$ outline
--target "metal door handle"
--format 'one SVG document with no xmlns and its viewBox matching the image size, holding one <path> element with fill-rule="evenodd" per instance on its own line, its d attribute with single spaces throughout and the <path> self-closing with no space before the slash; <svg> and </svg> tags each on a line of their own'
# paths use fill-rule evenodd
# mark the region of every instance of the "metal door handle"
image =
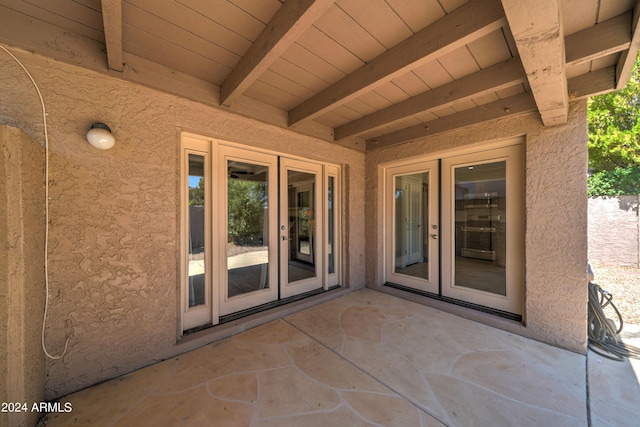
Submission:
<svg viewBox="0 0 640 427">
<path fill-rule="evenodd" d="M 438 235 L 436 234 L 430 234 L 430 236 L 431 238 L 436 240 L 438 239 Z"/>
</svg>

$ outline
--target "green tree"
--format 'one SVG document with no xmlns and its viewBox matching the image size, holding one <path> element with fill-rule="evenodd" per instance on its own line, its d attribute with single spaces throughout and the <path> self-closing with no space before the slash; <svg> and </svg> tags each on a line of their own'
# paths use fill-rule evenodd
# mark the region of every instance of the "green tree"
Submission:
<svg viewBox="0 0 640 427">
<path fill-rule="evenodd" d="M 189 206 L 204 206 L 204 178 L 200 178 L 197 187 L 189 187 Z"/>
<path fill-rule="evenodd" d="M 635 194 L 640 193 L 640 129 L 640 70 L 637 60 L 625 89 L 590 98 L 588 106 L 589 150 L 589 166 L 593 173 L 589 178 L 589 196 L 606 195 Z"/>
<path fill-rule="evenodd" d="M 255 182 L 237 179 L 229 179 L 228 184 L 228 232 L 230 241 L 238 245 L 250 243 L 258 243 L 262 236 L 264 207 L 267 199 L 266 186 L 265 182 Z"/>
</svg>

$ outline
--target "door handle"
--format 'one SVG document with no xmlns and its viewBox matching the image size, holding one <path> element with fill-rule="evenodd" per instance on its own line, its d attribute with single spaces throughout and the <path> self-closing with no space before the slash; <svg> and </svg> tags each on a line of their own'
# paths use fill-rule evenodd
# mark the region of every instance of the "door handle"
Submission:
<svg viewBox="0 0 640 427">
<path fill-rule="evenodd" d="M 430 234 L 430 237 L 435 240 L 439 239 L 438 238 L 438 235 L 436 234 Z"/>
<path fill-rule="evenodd" d="M 281 239 L 283 241 L 287 240 L 287 238 L 284 234 L 283 236 L 282 234 Z"/>
</svg>

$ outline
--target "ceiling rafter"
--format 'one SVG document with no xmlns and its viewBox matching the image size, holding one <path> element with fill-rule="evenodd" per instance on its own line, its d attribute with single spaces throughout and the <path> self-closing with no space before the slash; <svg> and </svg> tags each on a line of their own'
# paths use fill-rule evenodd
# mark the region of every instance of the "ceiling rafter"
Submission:
<svg viewBox="0 0 640 427">
<path fill-rule="evenodd" d="M 596 25 L 570 35 L 565 38 L 566 60 L 567 66 L 576 65 L 614 53 L 620 52 L 629 48 L 631 41 L 631 32 L 632 12 L 627 12 Z"/>
<path fill-rule="evenodd" d="M 630 48 L 622 53 L 616 67 L 616 89 L 620 89 L 625 86 L 630 76 L 631 71 L 635 62 L 640 46 L 640 31 L 639 27 L 640 15 L 640 0 L 637 0 L 633 9 L 632 26 L 632 32 Z"/>
<path fill-rule="evenodd" d="M 335 0 L 298 0 L 285 2 L 279 9 L 229 75 L 221 85 L 221 104 L 229 105 L 258 79 L 317 19 L 333 4 Z"/>
<path fill-rule="evenodd" d="M 533 8 L 530 0 L 502 0 L 502 4 L 518 50 L 523 65 L 526 71 L 529 83 L 544 125 L 550 126 L 567 123 L 568 118 L 568 98 L 565 62 L 565 50 L 561 16 L 558 0 L 537 0 Z"/>
<path fill-rule="evenodd" d="M 106 46 L 108 67 L 112 70 L 122 72 L 123 68 L 122 26 L 122 0 L 101 0 L 103 24 Z"/>
<path fill-rule="evenodd" d="M 289 124 L 293 125 L 303 120 L 313 118 L 354 98 L 365 92 L 385 83 L 417 66 L 430 62 L 438 56 L 451 51 L 504 26 L 506 21 L 498 0 L 472 0 L 436 21 L 372 60 L 360 68 L 294 108 L 289 113 Z"/>
<path fill-rule="evenodd" d="M 493 120 L 509 117 L 535 111 L 536 105 L 530 92 L 517 95 L 447 116 L 370 139 L 365 142 L 367 151 L 375 149 L 397 145 L 418 138 L 433 135 L 458 128 Z"/>
<path fill-rule="evenodd" d="M 335 129 L 335 139 L 337 140 L 362 133 L 379 127 L 395 121 L 410 117 L 420 113 L 432 111 L 449 106 L 456 102 L 470 99 L 476 96 L 480 96 L 513 86 L 517 84 L 526 82 L 526 75 L 518 57 L 513 58 L 462 78 L 415 96 L 399 103 L 365 116 Z"/>
<path fill-rule="evenodd" d="M 568 87 L 569 97 L 573 100 L 581 99 L 612 91 L 615 90 L 615 79 L 616 71 L 615 66 L 611 66 L 595 71 L 574 77 L 568 80 Z"/>
</svg>

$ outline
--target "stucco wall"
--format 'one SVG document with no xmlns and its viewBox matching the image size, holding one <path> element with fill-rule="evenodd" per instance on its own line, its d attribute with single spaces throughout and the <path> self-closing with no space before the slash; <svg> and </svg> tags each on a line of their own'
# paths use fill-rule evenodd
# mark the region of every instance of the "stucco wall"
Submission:
<svg viewBox="0 0 640 427">
<path fill-rule="evenodd" d="M 592 265 L 605 265 L 635 267 L 640 267 L 640 218 L 638 214 L 640 202 L 640 196 L 600 197 L 589 198 L 588 208 L 589 259 Z"/>
<path fill-rule="evenodd" d="M 350 287 L 363 287 L 365 282 L 364 246 L 364 154 L 227 113 L 221 110 L 14 49 L 39 84 L 47 108 L 51 151 L 51 230 L 50 256 L 51 298 L 48 341 L 53 351 L 60 351 L 67 333 L 71 335 L 68 354 L 60 361 L 48 361 L 46 397 L 51 399 L 185 350 L 175 343 L 178 327 L 178 225 L 179 137 L 182 130 L 304 157 L 348 166 L 349 201 L 347 222 L 349 237 L 345 255 L 356 262 L 347 263 Z M 34 89 L 18 67 L 0 54 L 0 123 L 11 123 L 40 141 L 39 106 Z M 110 125 L 117 141 L 114 149 L 99 152 L 85 141 L 86 130 L 97 120 Z"/>
<path fill-rule="evenodd" d="M 0 125 L 0 326 L 0 402 L 25 402 L 29 405 L 43 400 L 45 379 L 45 363 L 40 344 L 40 335 L 45 292 L 44 277 L 44 163 L 43 148 L 34 140 L 15 128 Z M 23 412 L 0 413 L 0 426 L 33 426 L 39 413 Z"/>
<path fill-rule="evenodd" d="M 426 138 L 390 148 L 374 150 L 366 155 L 366 198 L 369 215 L 366 224 L 367 248 L 367 283 L 374 287 L 383 285 L 383 216 L 381 195 L 383 163 L 462 148 L 473 150 L 474 146 L 524 135 L 526 164 L 525 205 L 526 218 L 525 239 L 525 299 L 524 328 L 513 326 L 513 331 L 565 348 L 584 353 L 586 349 L 587 285 L 586 271 L 587 255 L 587 196 L 586 192 L 587 142 L 586 102 L 576 102 L 571 105 L 569 120 L 566 125 L 544 128 L 536 113 L 479 125 Z"/>
</svg>

